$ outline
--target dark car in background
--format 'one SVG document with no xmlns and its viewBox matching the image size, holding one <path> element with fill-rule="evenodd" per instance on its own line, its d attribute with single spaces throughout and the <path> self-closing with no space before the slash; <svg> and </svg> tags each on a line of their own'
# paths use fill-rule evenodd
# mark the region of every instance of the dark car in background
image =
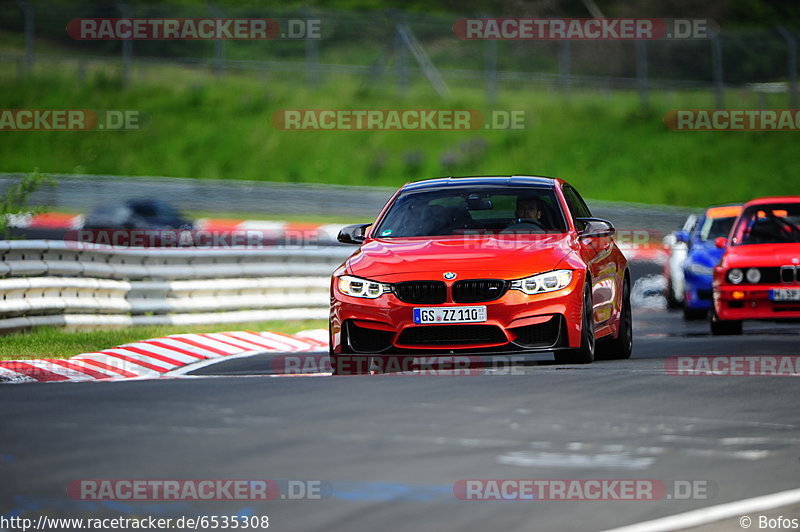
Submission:
<svg viewBox="0 0 800 532">
<path fill-rule="evenodd" d="M 131 199 L 120 203 L 104 205 L 94 208 L 87 216 L 83 228 L 92 230 L 103 229 L 148 229 L 152 230 L 173 229 L 191 229 L 193 225 L 179 210 L 172 205 L 162 200 L 156 199 Z"/>
</svg>

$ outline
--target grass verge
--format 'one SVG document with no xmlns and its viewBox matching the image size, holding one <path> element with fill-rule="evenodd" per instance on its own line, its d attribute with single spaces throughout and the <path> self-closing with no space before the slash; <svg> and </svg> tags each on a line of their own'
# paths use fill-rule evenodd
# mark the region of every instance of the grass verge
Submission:
<svg viewBox="0 0 800 532">
<path fill-rule="evenodd" d="M 395 186 L 411 180 L 444 175 L 504 174 L 528 173 L 563 177 L 573 183 L 587 198 L 696 206 L 749 199 L 754 196 L 797 192 L 800 161 L 795 132 L 673 132 L 664 127 L 663 116 L 671 109 L 715 107 L 711 91 L 652 91 L 649 107 L 643 109 L 634 91 L 557 92 L 534 86 L 503 86 L 495 104 L 488 107 L 482 86 L 454 86 L 448 99 L 439 99 L 425 83 L 413 83 L 402 97 L 391 84 L 366 86 L 351 78 L 330 76 L 314 88 L 287 81 L 269 82 L 255 75 L 233 74 L 215 80 L 210 74 L 172 67 L 160 78 L 138 76 L 130 87 L 122 87 L 117 73 L 102 70 L 92 71 L 78 83 L 73 72 L 53 70 L 19 81 L 0 67 L 0 97 L 7 108 L 137 110 L 142 118 L 139 131 L 4 131 L 0 151 L 3 170 L 126 175 L 155 175 L 200 178 Z M 431 108 L 524 111 L 526 127 L 516 130 L 424 131 L 283 131 L 272 124 L 273 113 L 286 109 L 427 109 Z M 752 91 L 732 90 L 726 92 L 726 106 L 733 109 L 787 108 L 786 94 L 765 95 L 762 103 Z M 286 218 L 280 213 L 269 213 L 271 218 Z"/>
</svg>

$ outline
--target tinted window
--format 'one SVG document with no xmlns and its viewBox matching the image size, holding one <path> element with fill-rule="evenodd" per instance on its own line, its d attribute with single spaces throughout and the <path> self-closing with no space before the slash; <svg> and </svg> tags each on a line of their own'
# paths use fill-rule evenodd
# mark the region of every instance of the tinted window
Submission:
<svg viewBox="0 0 800 532">
<path fill-rule="evenodd" d="M 736 218 L 734 217 L 725 217 L 723 218 L 705 218 L 701 227 L 699 236 L 700 240 L 707 241 L 713 240 L 719 237 L 727 237 Z"/>
<path fill-rule="evenodd" d="M 755 205 L 746 209 L 741 217 L 734 234 L 733 245 L 785 243 L 795 243 L 800 242 L 800 203 L 787 203 L 783 204 Z"/>
<path fill-rule="evenodd" d="M 528 233 L 566 232 L 566 225 L 553 189 L 542 187 L 463 187 L 449 186 L 445 188 L 406 192 L 400 195 L 394 202 L 374 232 L 374 236 L 381 238 L 418 236 L 440 236 L 466 234 L 490 234 L 507 232 Z M 531 204 L 537 207 L 536 219 L 532 219 L 528 209 Z"/>
<path fill-rule="evenodd" d="M 564 195 L 569 209 L 573 217 L 573 220 L 577 228 L 582 228 L 585 224 L 575 219 L 578 218 L 592 217 L 591 213 L 583 200 L 577 192 L 571 186 L 565 186 L 563 189 Z"/>
</svg>

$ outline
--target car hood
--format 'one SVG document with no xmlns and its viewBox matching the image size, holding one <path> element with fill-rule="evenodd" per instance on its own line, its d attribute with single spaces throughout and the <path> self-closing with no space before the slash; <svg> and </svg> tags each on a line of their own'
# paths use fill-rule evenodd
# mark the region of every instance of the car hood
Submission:
<svg viewBox="0 0 800 532">
<path fill-rule="evenodd" d="M 733 246 L 726 249 L 724 261 L 727 268 L 739 267 L 757 266 L 764 267 L 778 267 L 786 265 L 800 264 L 800 243 L 787 243 L 785 244 L 763 244 L 743 245 Z"/>
<path fill-rule="evenodd" d="M 514 279 L 552 270 L 572 251 L 570 235 L 566 234 L 547 235 L 485 236 L 431 238 L 397 238 L 368 240 L 347 262 L 348 273 L 362 277 L 390 282 L 397 282 L 416 279 L 443 279 L 444 272 L 452 272 L 457 275 L 456 279 L 495 278 Z"/>
<path fill-rule="evenodd" d="M 687 258 L 687 263 L 693 263 L 712 267 L 718 264 L 725 250 L 719 248 L 712 244 L 694 244 Z"/>
</svg>

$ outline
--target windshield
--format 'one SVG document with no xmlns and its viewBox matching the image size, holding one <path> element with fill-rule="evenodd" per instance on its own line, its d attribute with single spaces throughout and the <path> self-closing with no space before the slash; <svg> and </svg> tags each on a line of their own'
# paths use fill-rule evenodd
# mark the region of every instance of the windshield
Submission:
<svg viewBox="0 0 800 532">
<path fill-rule="evenodd" d="M 734 237 L 734 245 L 785 243 L 795 243 L 800 242 L 800 203 L 785 203 L 781 204 L 755 205 L 745 210 L 737 227 Z"/>
<path fill-rule="evenodd" d="M 734 222 L 737 217 L 725 217 L 721 218 L 705 218 L 699 234 L 700 240 L 705 241 L 713 240 L 719 237 L 727 237 Z"/>
<path fill-rule="evenodd" d="M 376 229 L 374 235 L 379 238 L 460 235 L 522 233 L 562 233 L 566 231 L 566 223 L 553 189 L 541 187 L 458 187 L 448 186 L 447 188 L 405 192 L 396 199 Z"/>
</svg>

